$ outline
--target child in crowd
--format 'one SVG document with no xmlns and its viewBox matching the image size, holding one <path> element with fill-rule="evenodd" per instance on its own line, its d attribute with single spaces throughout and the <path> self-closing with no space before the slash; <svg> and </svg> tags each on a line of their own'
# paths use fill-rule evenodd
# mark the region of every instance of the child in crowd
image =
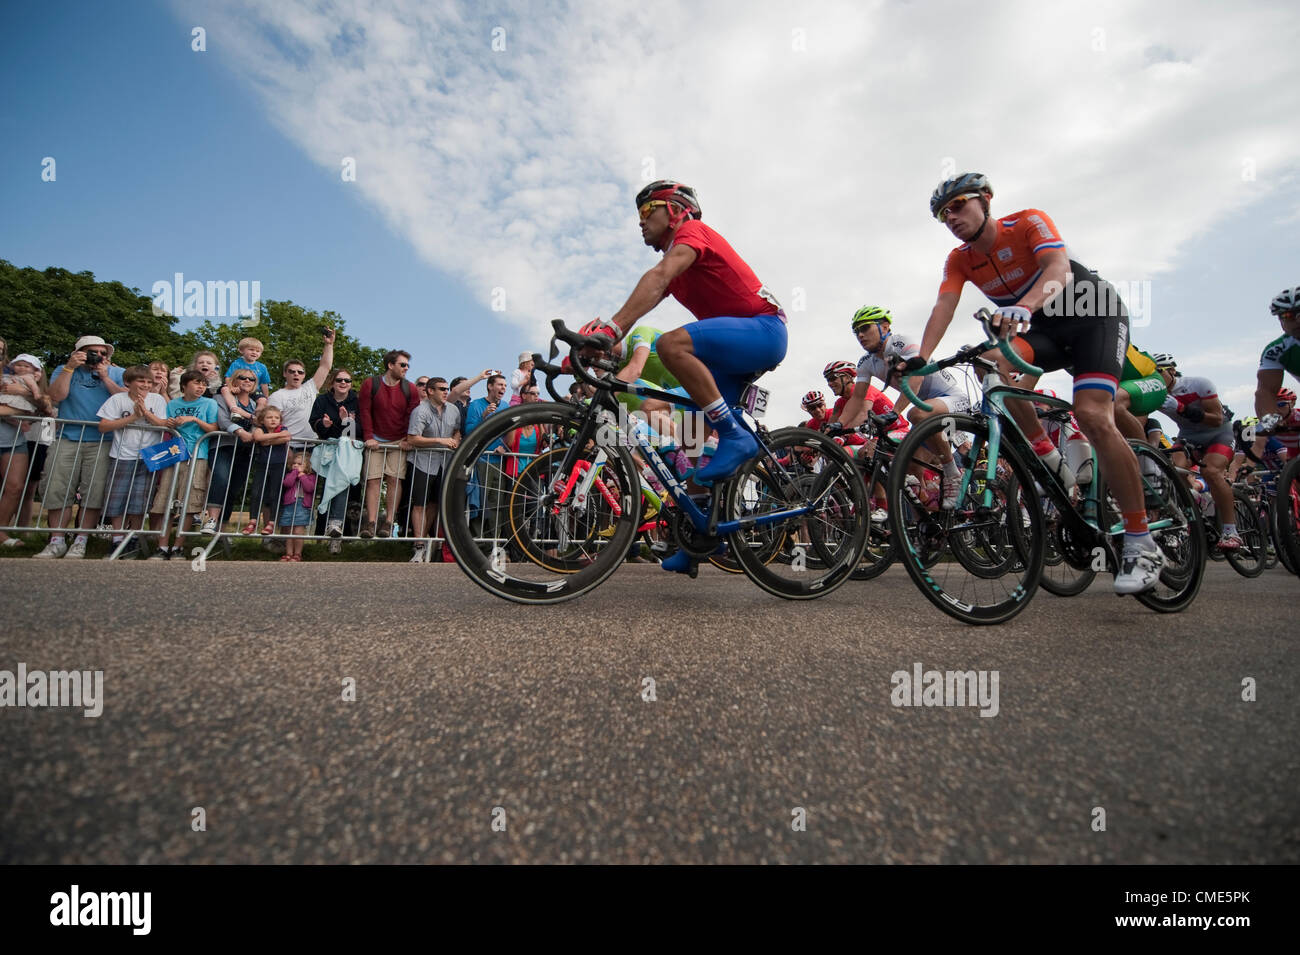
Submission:
<svg viewBox="0 0 1300 955">
<path fill-rule="evenodd" d="M 176 545 L 169 549 L 163 539 L 153 558 L 160 559 L 184 554 L 179 538 L 189 516 L 199 514 L 204 506 L 209 478 L 208 457 L 210 441 L 199 441 L 202 435 L 217 430 L 218 407 L 215 401 L 205 395 L 207 382 L 202 371 L 188 370 L 182 374 L 180 381 L 182 392 L 181 397 L 170 401 L 166 406 L 167 424 L 179 431 L 186 444 L 189 459 L 177 465 L 173 495 L 172 481 L 161 475 L 151 511 L 160 526 L 172 501 L 187 501 L 176 524 Z"/>
<path fill-rule="evenodd" d="M 149 363 L 149 368 L 151 372 L 153 385 L 151 390 L 168 400 L 170 396 L 170 369 L 166 362 L 156 360 Z"/>
<path fill-rule="evenodd" d="M 219 363 L 216 353 L 208 350 L 200 350 L 195 353 L 187 369 L 178 367 L 171 370 L 169 394 L 171 398 L 181 398 L 180 383 L 180 377 L 185 370 L 198 370 L 204 374 L 207 385 L 205 392 L 207 396 L 215 399 L 219 396 L 224 383 L 219 373 Z"/>
<path fill-rule="evenodd" d="M 226 370 L 220 396 L 226 401 L 228 411 L 236 412 L 236 402 L 231 387 L 231 380 L 239 371 L 250 371 L 257 376 L 257 392 L 263 397 L 269 397 L 271 381 L 267 367 L 258 360 L 265 348 L 257 338 L 247 337 L 240 340 L 237 347 L 241 357 L 232 361 Z"/>
<path fill-rule="evenodd" d="M 282 533 L 289 535 L 286 544 L 286 552 L 280 560 L 301 562 L 304 542 L 301 538 L 305 535 L 307 526 L 313 520 L 312 505 L 317 479 L 311 468 L 310 452 L 303 451 L 295 454 L 293 461 L 282 482 L 284 490 L 280 518 Z"/>
<path fill-rule="evenodd" d="M 127 390 L 113 394 L 98 408 L 99 432 L 113 434 L 107 483 L 108 491 L 104 512 L 114 530 L 113 541 L 115 548 L 123 539 L 122 530 L 139 530 L 148 503 L 151 474 L 141 460 L 141 450 L 161 439 L 161 433 L 146 426 L 166 427 L 167 406 L 162 397 L 152 391 L 153 377 L 147 365 L 136 365 L 123 370 L 123 382 Z M 134 557 L 138 549 L 133 546 L 122 556 Z"/>
<path fill-rule="evenodd" d="M 249 518 L 240 533 L 247 536 L 255 533 L 259 521 L 265 521 L 260 532 L 270 536 L 275 530 L 273 517 L 278 490 L 284 478 L 288 444 L 293 434 L 282 424 L 282 410 L 272 405 L 264 405 L 254 417 L 253 440 L 257 446 L 253 455 Z"/>
</svg>

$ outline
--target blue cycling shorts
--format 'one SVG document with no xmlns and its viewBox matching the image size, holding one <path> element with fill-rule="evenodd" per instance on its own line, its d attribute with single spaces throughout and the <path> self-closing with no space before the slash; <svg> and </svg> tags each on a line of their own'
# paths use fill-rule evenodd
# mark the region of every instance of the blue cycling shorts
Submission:
<svg viewBox="0 0 1300 955">
<path fill-rule="evenodd" d="M 739 402 L 741 386 L 757 372 L 773 368 L 785 358 L 788 343 L 786 323 L 774 313 L 747 317 L 719 317 L 700 320 L 685 326 L 692 342 L 694 353 L 709 369 L 723 397 L 731 407 Z"/>
</svg>

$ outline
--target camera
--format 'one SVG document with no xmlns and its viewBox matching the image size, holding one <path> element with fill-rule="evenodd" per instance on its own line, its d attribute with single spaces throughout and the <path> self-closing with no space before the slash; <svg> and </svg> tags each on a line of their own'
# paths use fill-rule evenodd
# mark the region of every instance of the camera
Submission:
<svg viewBox="0 0 1300 955">
<path fill-rule="evenodd" d="M 102 362 L 104 356 L 98 352 L 87 352 L 86 355 L 85 364 L 89 366 L 95 366 Z"/>
</svg>

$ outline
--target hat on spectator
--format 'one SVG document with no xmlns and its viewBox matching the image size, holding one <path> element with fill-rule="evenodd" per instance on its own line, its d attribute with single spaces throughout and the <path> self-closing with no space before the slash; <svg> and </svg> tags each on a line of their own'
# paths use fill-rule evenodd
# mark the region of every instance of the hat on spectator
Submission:
<svg viewBox="0 0 1300 955">
<path fill-rule="evenodd" d="M 526 351 L 520 353 L 518 360 L 519 363 L 532 360 L 533 353 Z"/>
<path fill-rule="evenodd" d="M 115 351 L 114 346 L 98 336 L 90 335 L 85 335 L 78 339 L 73 350 L 81 350 L 87 346 L 98 346 L 107 347 L 110 359 Z"/>
<path fill-rule="evenodd" d="M 27 353 L 23 353 L 13 358 L 11 363 L 24 362 L 30 363 L 39 370 L 43 370 L 42 362 L 35 356 Z"/>
</svg>

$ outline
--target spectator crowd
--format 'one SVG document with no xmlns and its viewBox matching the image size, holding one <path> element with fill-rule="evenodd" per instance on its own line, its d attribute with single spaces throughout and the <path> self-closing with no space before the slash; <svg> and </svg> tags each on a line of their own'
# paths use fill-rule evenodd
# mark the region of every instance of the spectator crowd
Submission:
<svg viewBox="0 0 1300 955">
<path fill-rule="evenodd" d="M 99 534 L 113 541 L 112 558 L 140 556 L 138 530 L 157 540 L 155 559 L 181 555 L 181 533 L 207 541 L 217 534 L 260 537 L 287 562 L 301 561 L 307 535 L 329 540 L 331 553 L 339 553 L 343 538 L 409 538 L 414 562 L 451 558 L 446 545 L 433 549 L 445 462 L 463 437 L 506 404 L 540 400 L 530 353 L 522 353 L 509 377 L 490 368 L 473 377 L 409 376 L 411 355 L 400 349 L 384 354 L 384 374 L 361 378 L 334 364 L 334 331 L 325 329 L 320 362 L 309 378 L 304 361 L 291 358 L 279 370 L 283 386 L 274 389 L 270 370 L 259 360 L 265 345 L 251 336 L 238 342 L 238 356 L 222 368 L 220 355 L 200 350 L 183 369 L 159 361 L 127 367 L 113 364 L 114 346 L 97 335 L 82 335 L 65 361 L 48 371 L 37 356 L 0 347 L 0 545 L 13 550 L 40 545 L 19 535 L 49 532 L 37 559 L 85 558 L 88 540 Z M 506 443 L 515 454 L 535 451 L 540 436 L 509 433 Z M 473 400 L 471 390 L 484 381 L 487 395 Z"/>
</svg>

